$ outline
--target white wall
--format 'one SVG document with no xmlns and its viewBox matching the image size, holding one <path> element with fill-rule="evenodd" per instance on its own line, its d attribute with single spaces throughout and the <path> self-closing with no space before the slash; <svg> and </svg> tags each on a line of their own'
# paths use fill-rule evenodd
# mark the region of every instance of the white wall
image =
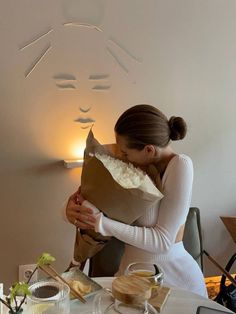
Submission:
<svg viewBox="0 0 236 314">
<path fill-rule="evenodd" d="M 219 217 L 221 215 L 235 215 L 236 195 L 234 191 L 236 180 L 234 164 L 235 149 L 235 97 L 236 61 L 235 20 L 236 4 L 235 0 L 108 0 L 49 0 L 28 0 L 0 2 L 0 104 L 1 108 L 0 123 L 1 150 L 0 155 L 0 176 L 1 180 L 0 197 L 0 237 L 1 241 L 0 278 L 6 285 L 17 279 L 18 264 L 32 263 L 45 250 L 57 257 L 56 267 L 61 271 L 67 266 L 73 249 L 73 228 L 61 221 L 59 210 L 62 202 L 80 183 L 80 169 L 72 170 L 64 169 L 60 160 L 75 157 L 74 148 L 82 145 L 87 134 L 75 120 L 82 115 L 78 107 L 92 107 L 89 115 L 96 120 L 94 130 L 101 143 L 114 142 L 113 125 L 120 113 L 130 106 L 139 103 L 149 103 L 158 107 L 168 115 L 180 115 L 186 118 L 189 126 L 189 133 L 185 141 L 175 144 L 176 150 L 189 154 L 193 159 L 195 167 L 195 176 L 192 205 L 197 206 L 201 209 L 205 248 L 224 265 L 235 250 L 235 246 Z M 107 82 L 113 86 L 107 92 L 95 92 L 91 89 L 94 85 L 88 78 L 90 74 L 111 74 Z M 74 90 L 59 90 L 53 76 L 60 73 L 73 74 L 77 79 Z M 85 23 L 92 23 L 101 28 L 102 32 L 82 27 L 66 27 L 61 24 L 73 19 Z M 24 73 L 50 42 L 51 49 L 26 79 Z M 23 50 L 18 48 L 51 28 L 50 33 Z M 206 261 L 206 275 L 219 273 L 216 269 Z M 107 47 L 118 57 L 120 63 L 127 68 L 127 73 L 109 53 Z M 114 37 L 131 55 L 108 40 Z"/>
</svg>

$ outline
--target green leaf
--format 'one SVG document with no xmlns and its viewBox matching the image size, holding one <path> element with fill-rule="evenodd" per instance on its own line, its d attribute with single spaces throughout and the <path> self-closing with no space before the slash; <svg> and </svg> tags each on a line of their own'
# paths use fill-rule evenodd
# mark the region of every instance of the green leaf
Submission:
<svg viewBox="0 0 236 314">
<path fill-rule="evenodd" d="M 16 296 L 22 296 L 31 295 L 31 292 L 29 290 L 29 285 L 23 282 L 15 282 L 10 289 L 10 302 L 14 302 L 13 301 Z"/>
<path fill-rule="evenodd" d="M 55 259 L 55 258 L 48 253 L 44 253 L 38 258 L 37 265 L 39 267 L 45 265 L 49 265 L 56 260 Z"/>
</svg>

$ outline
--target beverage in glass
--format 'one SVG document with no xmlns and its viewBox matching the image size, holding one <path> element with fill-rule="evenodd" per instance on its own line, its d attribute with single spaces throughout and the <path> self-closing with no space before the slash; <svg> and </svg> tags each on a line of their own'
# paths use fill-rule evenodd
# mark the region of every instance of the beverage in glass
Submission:
<svg viewBox="0 0 236 314">
<path fill-rule="evenodd" d="M 42 281 L 32 284 L 29 289 L 32 295 L 27 296 L 27 301 L 26 314 L 39 314 L 43 313 L 52 314 L 70 314 L 70 299 L 69 295 L 70 293 L 70 289 L 68 285 L 59 282 L 47 281 Z"/>
</svg>

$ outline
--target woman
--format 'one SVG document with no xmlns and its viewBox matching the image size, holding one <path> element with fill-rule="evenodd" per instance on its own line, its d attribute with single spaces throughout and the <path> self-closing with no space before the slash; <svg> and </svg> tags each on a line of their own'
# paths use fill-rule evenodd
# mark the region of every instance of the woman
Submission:
<svg viewBox="0 0 236 314">
<path fill-rule="evenodd" d="M 182 240 L 185 222 L 189 209 L 191 199 L 193 175 L 193 168 L 191 159 L 185 155 L 175 153 L 170 146 L 170 141 L 180 140 L 185 137 L 187 129 L 185 121 L 180 117 L 172 117 L 168 120 L 160 110 L 150 105 L 138 105 L 130 108 L 121 115 L 115 126 L 115 131 L 117 144 L 126 159 L 135 165 L 147 170 L 153 164 L 160 174 L 160 188 L 164 195 L 162 200 L 135 222 L 135 226 L 126 225 L 106 217 L 101 213 L 94 215 L 91 208 L 73 203 L 72 198 L 67 207 L 66 212 L 68 220 L 72 223 L 76 222 L 76 226 L 81 229 L 93 228 L 105 236 L 112 236 L 126 243 L 124 252 L 117 275 L 123 274 L 128 264 L 136 261 L 156 263 L 164 270 L 164 284 L 172 286 L 177 286 L 204 296 L 207 296 L 203 275 L 197 263 L 184 248 Z"/>
</svg>

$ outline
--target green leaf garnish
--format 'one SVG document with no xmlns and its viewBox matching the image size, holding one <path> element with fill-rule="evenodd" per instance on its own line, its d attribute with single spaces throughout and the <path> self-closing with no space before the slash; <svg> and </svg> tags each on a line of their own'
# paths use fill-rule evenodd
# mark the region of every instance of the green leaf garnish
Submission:
<svg viewBox="0 0 236 314">
<path fill-rule="evenodd" d="M 40 267 L 44 265 L 49 265 L 56 260 L 53 256 L 48 253 L 44 253 L 38 258 L 37 265 L 39 267 Z"/>
</svg>

